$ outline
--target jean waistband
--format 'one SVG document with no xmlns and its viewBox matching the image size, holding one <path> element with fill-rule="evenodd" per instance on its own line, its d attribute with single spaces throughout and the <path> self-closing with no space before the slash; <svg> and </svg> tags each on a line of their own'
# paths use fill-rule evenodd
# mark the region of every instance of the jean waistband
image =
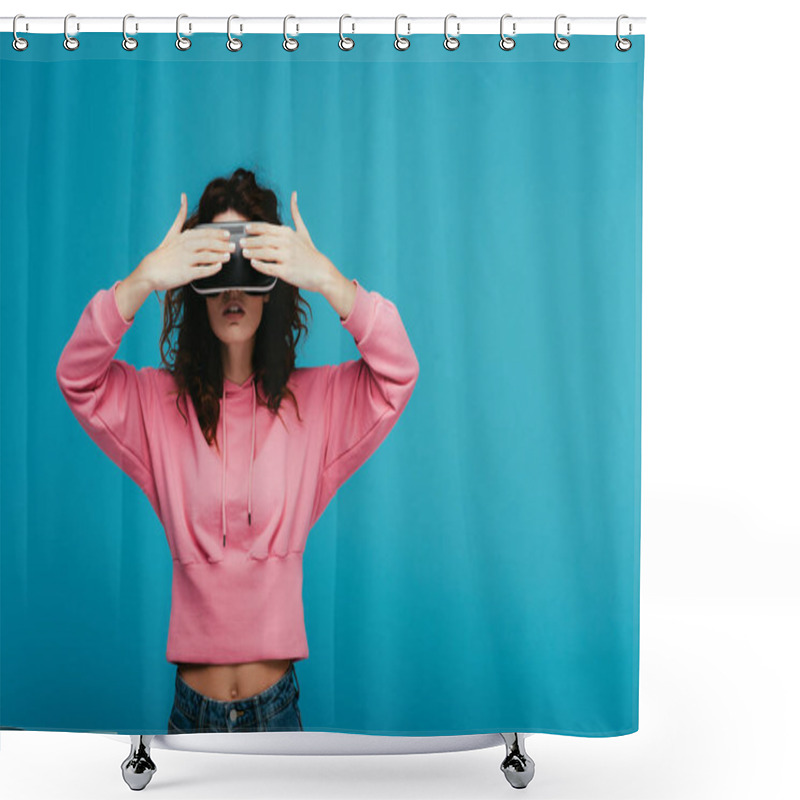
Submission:
<svg viewBox="0 0 800 800">
<path fill-rule="evenodd" d="M 219 712 L 223 714 L 234 708 L 241 710 L 247 707 L 259 706 L 267 714 L 285 705 L 288 695 L 296 691 L 299 697 L 299 686 L 293 661 L 289 667 L 278 681 L 260 693 L 247 697 L 224 701 L 209 697 L 197 691 L 185 682 L 176 667 L 175 690 L 175 703 L 181 711 L 192 717 L 197 718 L 204 705 L 209 712 Z"/>
</svg>

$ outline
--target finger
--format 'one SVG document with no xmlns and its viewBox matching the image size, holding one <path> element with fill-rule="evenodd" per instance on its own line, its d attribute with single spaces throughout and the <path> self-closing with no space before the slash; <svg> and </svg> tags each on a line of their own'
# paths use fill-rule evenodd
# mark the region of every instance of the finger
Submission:
<svg viewBox="0 0 800 800">
<path fill-rule="evenodd" d="M 274 242 L 272 243 L 268 243 L 258 246 L 250 246 L 242 248 L 242 253 L 245 258 L 262 258 L 265 260 L 272 258 L 274 253 L 282 249 L 282 245 L 278 243 Z"/>
<path fill-rule="evenodd" d="M 270 228 L 264 228 L 259 231 L 250 231 L 245 235 L 241 237 L 239 241 L 249 241 L 273 239 L 294 231 L 287 226 L 281 225 L 270 225 Z"/>
<path fill-rule="evenodd" d="M 245 231 L 246 235 L 260 235 L 280 233 L 284 231 L 287 226 L 281 224 L 271 223 L 264 221 L 252 221 L 245 224 Z"/>
<path fill-rule="evenodd" d="M 182 192 L 180 206 L 178 213 L 174 221 L 161 243 L 162 245 L 180 234 L 182 228 L 186 218 L 187 210 L 187 202 L 185 193 Z"/>
<path fill-rule="evenodd" d="M 191 229 L 186 232 L 191 243 L 191 247 L 196 248 L 203 246 L 209 249 L 218 249 L 221 247 L 223 251 L 229 250 L 229 244 L 230 240 L 225 231 L 220 229 Z"/>
<path fill-rule="evenodd" d="M 190 264 L 209 264 L 222 261 L 227 262 L 229 259 L 229 254 L 208 250 L 200 250 L 191 254 L 190 255 Z"/>
<path fill-rule="evenodd" d="M 282 247 L 276 247 L 255 254 L 249 258 L 268 263 L 271 262 L 286 263 L 288 254 L 287 248 Z"/>
<path fill-rule="evenodd" d="M 310 235 L 307 228 L 304 223 L 300 214 L 297 198 L 297 191 L 293 191 L 291 198 L 291 211 L 296 230 L 301 233 L 310 240 Z"/>
<path fill-rule="evenodd" d="M 185 279 L 184 283 L 191 281 L 200 279 L 205 276 L 214 274 L 220 271 L 223 265 L 222 263 L 214 263 L 216 264 L 191 266 L 188 275 Z"/>
<path fill-rule="evenodd" d="M 252 248 L 264 245 L 273 244 L 281 241 L 285 241 L 287 235 L 294 232 L 285 226 L 273 226 L 272 228 L 259 234 L 253 234 L 239 239 L 239 245 L 243 248 Z"/>
<path fill-rule="evenodd" d="M 233 252 L 230 247 L 230 243 L 226 241 L 222 241 L 215 237 L 199 237 L 188 241 L 186 247 L 187 255 L 192 259 L 199 253 L 211 252 L 215 254 L 215 260 L 219 260 L 219 256 L 225 253 L 229 254 Z"/>
<path fill-rule="evenodd" d="M 283 278 L 285 273 L 285 268 L 283 264 L 278 262 L 259 260 L 252 260 L 251 263 L 256 270 L 268 275 Z"/>
</svg>

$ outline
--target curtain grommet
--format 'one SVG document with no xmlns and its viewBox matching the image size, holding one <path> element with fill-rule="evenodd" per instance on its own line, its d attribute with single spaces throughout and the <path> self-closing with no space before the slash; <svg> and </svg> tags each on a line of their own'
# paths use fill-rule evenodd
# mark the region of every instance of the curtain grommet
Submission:
<svg viewBox="0 0 800 800">
<path fill-rule="evenodd" d="M 12 46 L 17 51 L 23 51 L 27 48 L 29 43 L 28 40 L 18 36 L 16 30 L 17 20 L 26 17 L 22 14 L 18 14 L 13 17 L 12 30 L 13 35 Z M 27 22 L 26 24 L 26 30 L 27 28 Z"/>
<path fill-rule="evenodd" d="M 503 14 L 500 20 L 500 37 L 499 46 L 502 50 L 507 51 L 512 50 L 515 46 L 516 42 L 513 37 L 516 33 L 516 26 L 515 22 L 512 22 L 512 36 L 506 36 L 503 29 L 505 19 L 513 16 L 510 14 Z"/>
<path fill-rule="evenodd" d="M 75 37 L 68 36 L 68 22 L 69 18 L 76 18 L 75 14 L 70 13 L 65 16 L 64 21 L 64 40 L 63 44 L 64 48 L 70 51 L 76 50 L 79 46 L 79 40 Z M 75 30 L 80 31 L 79 22 Z"/>
<path fill-rule="evenodd" d="M 457 22 L 456 32 L 456 36 L 449 36 L 447 28 L 448 20 L 451 18 L 456 18 L 457 14 L 449 14 L 445 16 L 444 25 L 444 37 L 443 46 L 449 51 L 453 51 L 459 48 L 460 42 L 458 38 L 457 38 L 460 32 L 460 22 Z"/>
<path fill-rule="evenodd" d="M 134 51 L 138 46 L 138 40 L 134 37 L 127 36 L 126 28 L 127 20 L 130 18 L 135 18 L 133 14 L 127 14 L 123 17 L 122 30 L 123 37 L 121 45 L 126 51 Z M 138 22 L 135 27 L 138 31 Z"/>
<path fill-rule="evenodd" d="M 287 30 L 287 23 L 289 19 L 296 19 L 295 15 L 287 15 L 284 17 L 283 30 L 284 40 L 282 44 L 284 50 L 292 52 L 298 49 L 299 45 L 299 40 L 288 35 Z M 296 32 L 298 30 L 296 25 Z"/>
<path fill-rule="evenodd" d="M 562 52 L 568 49 L 570 45 L 570 41 L 566 38 L 560 36 L 558 32 L 558 21 L 562 18 L 567 18 L 566 14 L 560 14 L 555 17 L 554 26 L 555 39 L 554 44 L 555 49 Z M 567 36 L 570 36 L 570 23 L 567 21 Z"/>
<path fill-rule="evenodd" d="M 190 39 L 181 35 L 180 30 L 180 20 L 189 16 L 186 14 L 179 14 L 176 19 L 176 48 L 182 51 L 188 50 L 192 44 Z M 191 34 L 191 22 L 189 25 L 189 31 Z"/>
</svg>

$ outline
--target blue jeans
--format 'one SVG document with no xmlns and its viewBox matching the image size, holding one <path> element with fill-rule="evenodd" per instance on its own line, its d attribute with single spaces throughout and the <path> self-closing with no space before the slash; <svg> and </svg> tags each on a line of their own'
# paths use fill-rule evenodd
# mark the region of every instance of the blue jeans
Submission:
<svg viewBox="0 0 800 800">
<path fill-rule="evenodd" d="M 288 731 L 303 731 L 299 705 L 300 692 L 293 661 L 289 668 L 277 682 L 259 694 L 237 700 L 223 701 L 208 697 L 196 691 L 184 681 L 176 667 L 175 697 L 168 723 L 168 733 Z"/>
</svg>

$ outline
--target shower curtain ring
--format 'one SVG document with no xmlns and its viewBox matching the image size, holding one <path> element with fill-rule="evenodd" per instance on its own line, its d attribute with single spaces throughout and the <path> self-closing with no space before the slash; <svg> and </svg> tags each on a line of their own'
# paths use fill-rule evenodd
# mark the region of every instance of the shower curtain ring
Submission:
<svg viewBox="0 0 800 800">
<path fill-rule="evenodd" d="M 560 51 L 564 51 L 569 48 L 570 44 L 569 40 L 563 37 L 560 37 L 558 31 L 558 21 L 562 18 L 567 18 L 566 14 L 560 14 L 555 17 L 554 29 L 555 35 L 554 48 Z M 567 26 L 567 36 L 570 36 L 570 24 L 568 21 Z"/>
<path fill-rule="evenodd" d="M 286 15 L 284 18 L 283 30 L 284 40 L 282 44 L 283 48 L 288 51 L 295 51 L 299 46 L 299 40 L 288 35 L 287 32 L 287 21 L 290 19 L 297 19 L 292 15 Z M 296 25 L 296 32 L 299 31 L 299 26 Z"/>
<path fill-rule="evenodd" d="M 228 17 L 227 28 L 227 32 L 228 40 L 226 45 L 230 52 L 236 52 L 242 48 L 243 44 L 242 40 L 232 36 L 231 33 L 231 20 L 240 18 L 236 15 L 231 15 Z M 240 24 L 240 33 L 243 27 Z"/>
<path fill-rule="evenodd" d="M 28 42 L 25 38 L 18 37 L 16 30 L 17 19 L 22 18 L 26 18 L 21 14 L 16 14 L 13 20 L 12 27 L 13 38 L 12 45 L 16 51 L 20 51 L 24 50 L 28 47 Z M 26 31 L 27 29 L 27 22 L 26 24 Z"/>
<path fill-rule="evenodd" d="M 457 37 L 460 32 L 460 22 L 457 22 L 457 28 L 456 37 L 451 37 L 448 33 L 447 27 L 448 21 L 451 17 L 457 17 L 457 14 L 449 14 L 445 17 L 444 24 L 444 32 L 445 38 L 443 44 L 446 49 L 451 51 L 455 50 L 459 47 L 460 43 Z"/>
<path fill-rule="evenodd" d="M 70 37 L 68 33 L 68 21 L 70 17 L 76 17 L 75 14 L 70 13 L 65 16 L 64 23 L 64 34 L 65 38 L 63 44 L 66 49 L 71 51 L 77 49 L 79 45 L 78 39 L 74 37 Z M 76 26 L 78 32 L 80 30 L 78 22 Z"/>
<path fill-rule="evenodd" d="M 346 17 L 352 19 L 352 17 L 348 14 L 344 14 L 340 17 L 339 24 L 339 37 L 340 35 L 339 46 L 341 50 L 351 50 L 354 46 L 355 43 L 353 39 L 348 37 L 344 37 L 342 27 L 343 21 Z M 355 29 L 355 24 L 351 23 L 353 33 Z"/>
<path fill-rule="evenodd" d="M 176 45 L 177 49 L 184 51 L 190 48 L 192 43 L 190 39 L 182 36 L 180 32 L 180 20 L 189 16 L 186 14 L 179 14 L 176 19 L 176 36 L 177 34 Z M 189 25 L 189 31 L 191 34 L 191 22 Z"/>
<path fill-rule="evenodd" d="M 122 47 L 128 51 L 135 50 L 138 46 L 138 40 L 133 37 L 129 37 L 126 32 L 126 25 L 128 18 L 135 18 L 133 14 L 126 14 L 123 19 L 122 28 L 123 38 L 122 43 Z M 138 23 L 135 24 L 136 29 L 138 32 Z"/>
<path fill-rule="evenodd" d="M 499 44 L 500 48 L 506 51 L 513 49 L 516 43 L 512 37 L 516 32 L 516 25 L 514 21 L 512 24 L 512 36 L 506 36 L 503 30 L 505 19 L 513 16 L 510 14 L 503 14 L 500 20 L 500 40 Z"/>
<path fill-rule="evenodd" d="M 629 19 L 628 15 L 621 15 L 617 18 L 616 25 L 616 31 L 617 41 L 615 45 L 618 50 L 622 52 L 628 51 L 632 46 L 632 41 L 626 38 L 621 38 L 620 33 L 620 21 L 623 19 Z M 628 27 L 628 35 L 631 35 L 632 31 L 632 26 L 629 22 Z"/>
<path fill-rule="evenodd" d="M 405 14 L 396 15 L 395 22 L 395 40 L 394 45 L 396 49 L 402 51 L 408 49 L 410 46 L 410 39 L 399 36 L 398 27 L 399 18 L 407 18 Z M 410 36 L 410 23 L 407 23 L 407 32 Z"/>
</svg>

